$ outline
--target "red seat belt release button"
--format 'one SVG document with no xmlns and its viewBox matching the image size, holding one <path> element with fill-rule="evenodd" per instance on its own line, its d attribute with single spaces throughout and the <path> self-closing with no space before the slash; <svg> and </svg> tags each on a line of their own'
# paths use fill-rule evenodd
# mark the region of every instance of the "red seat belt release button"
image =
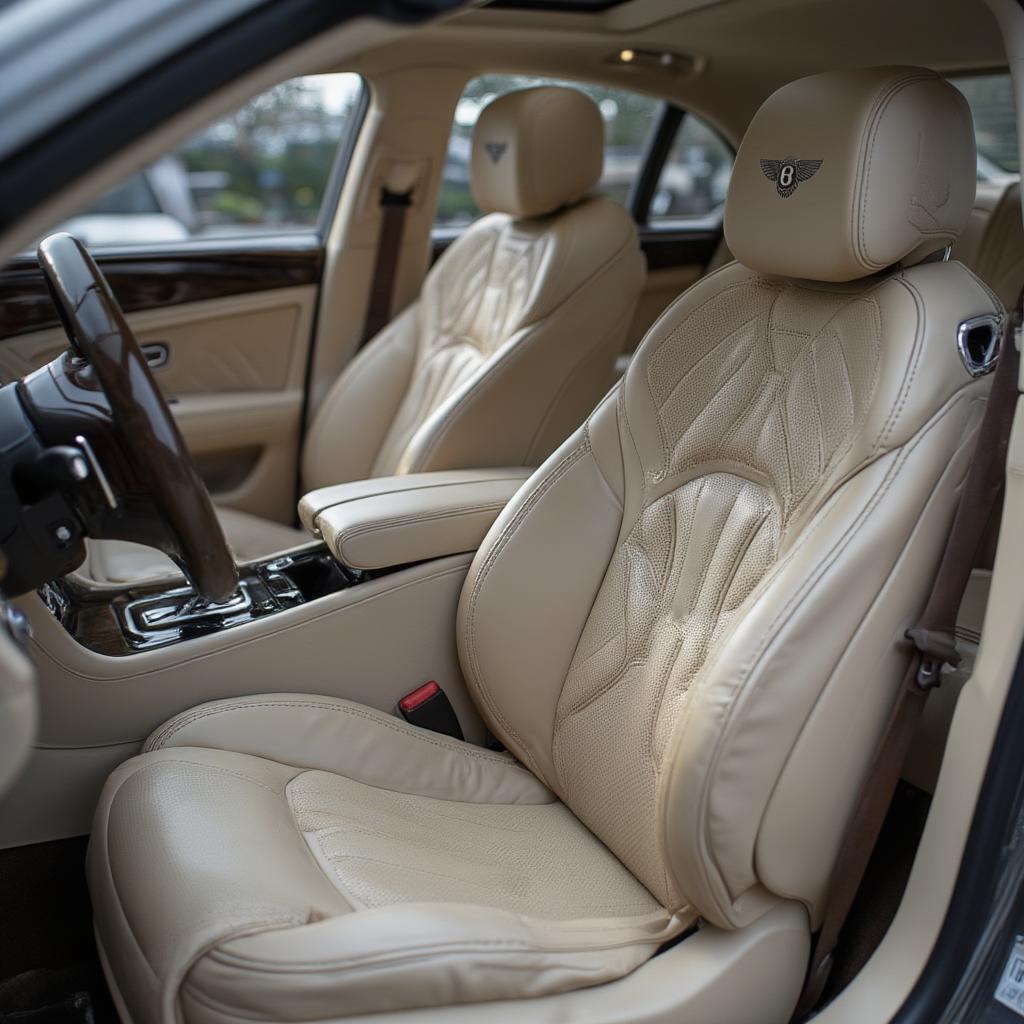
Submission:
<svg viewBox="0 0 1024 1024">
<path fill-rule="evenodd" d="M 447 696 L 436 681 L 431 680 L 417 688 L 399 700 L 398 707 L 401 714 L 411 724 L 462 740 L 463 734 L 458 719 Z"/>
</svg>

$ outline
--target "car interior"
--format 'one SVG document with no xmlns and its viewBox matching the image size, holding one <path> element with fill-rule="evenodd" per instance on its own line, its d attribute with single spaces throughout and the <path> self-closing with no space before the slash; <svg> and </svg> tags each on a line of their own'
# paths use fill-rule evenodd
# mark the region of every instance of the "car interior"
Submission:
<svg viewBox="0 0 1024 1024">
<path fill-rule="evenodd" d="M 891 1020 L 914 990 L 947 913 L 1024 635 L 1024 421 L 1015 421 L 1024 259 L 1018 114 L 1024 94 L 1024 9 L 1010 0 L 499 0 L 401 19 L 353 15 L 144 130 L 0 229 L 0 883 L 0 1024 L 215 1024 L 347 1021 L 829 1022 Z"/>
</svg>

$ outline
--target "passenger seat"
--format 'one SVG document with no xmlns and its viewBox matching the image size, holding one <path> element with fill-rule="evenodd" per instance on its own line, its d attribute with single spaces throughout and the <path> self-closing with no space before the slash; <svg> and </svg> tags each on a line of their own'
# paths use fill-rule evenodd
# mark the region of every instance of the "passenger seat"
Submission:
<svg viewBox="0 0 1024 1024">
<path fill-rule="evenodd" d="M 338 378 L 313 420 L 301 458 L 303 491 L 366 478 L 435 470 L 538 465 L 576 428 L 608 389 L 616 357 L 622 348 L 646 271 L 633 219 L 617 201 L 586 195 L 603 174 L 604 126 L 598 107 L 578 89 L 548 86 L 516 91 L 494 100 L 480 115 L 474 134 L 469 177 L 473 198 L 486 215 L 475 222 L 445 252 L 427 276 L 419 298 L 370 341 Z M 121 540 L 90 541 L 87 560 L 77 574 L 98 582 L 119 584 L 178 574 L 170 560 L 154 549 Z M 311 539 L 306 533 L 230 509 L 219 510 L 224 532 L 239 562 L 263 558 Z"/>
</svg>

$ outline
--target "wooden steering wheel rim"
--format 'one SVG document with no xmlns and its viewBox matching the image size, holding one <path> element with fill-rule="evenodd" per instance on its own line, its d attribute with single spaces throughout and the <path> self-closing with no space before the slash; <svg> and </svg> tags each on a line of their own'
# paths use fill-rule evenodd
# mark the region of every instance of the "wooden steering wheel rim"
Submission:
<svg viewBox="0 0 1024 1024">
<path fill-rule="evenodd" d="M 238 571 L 210 496 L 197 471 L 176 422 L 106 280 L 84 245 L 70 234 L 58 233 L 45 238 L 38 247 L 38 259 L 74 353 L 89 362 L 110 406 L 114 427 L 124 452 L 150 490 L 178 548 L 167 551 L 201 595 L 212 601 L 224 601 L 238 589 Z"/>
</svg>

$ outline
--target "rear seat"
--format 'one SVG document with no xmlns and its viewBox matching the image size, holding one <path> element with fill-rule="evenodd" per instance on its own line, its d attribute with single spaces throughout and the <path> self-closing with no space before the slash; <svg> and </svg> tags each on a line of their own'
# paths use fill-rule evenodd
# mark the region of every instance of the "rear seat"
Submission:
<svg viewBox="0 0 1024 1024">
<path fill-rule="evenodd" d="M 1007 186 L 980 183 L 970 221 L 953 251 L 953 257 L 966 265 L 994 291 L 1006 308 L 1013 308 L 1024 279 L 1024 224 L 1022 220 L 1020 183 L 1014 182 Z"/>
<path fill-rule="evenodd" d="M 999 507 L 986 528 L 986 537 L 978 564 L 961 606 L 957 624 L 957 646 L 962 658 L 959 668 L 945 670 L 942 684 L 929 700 L 904 770 L 906 780 L 929 792 L 934 790 L 947 734 L 959 692 L 973 671 L 988 595 L 1001 511 Z M 1024 281 L 1024 223 L 1022 219 L 1020 183 L 1014 182 L 1009 185 L 979 184 L 970 222 L 962 234 L 952 255 L 973 270 L 995 293 L 1007 309 L 1013 308 Z"/>
</svg>

